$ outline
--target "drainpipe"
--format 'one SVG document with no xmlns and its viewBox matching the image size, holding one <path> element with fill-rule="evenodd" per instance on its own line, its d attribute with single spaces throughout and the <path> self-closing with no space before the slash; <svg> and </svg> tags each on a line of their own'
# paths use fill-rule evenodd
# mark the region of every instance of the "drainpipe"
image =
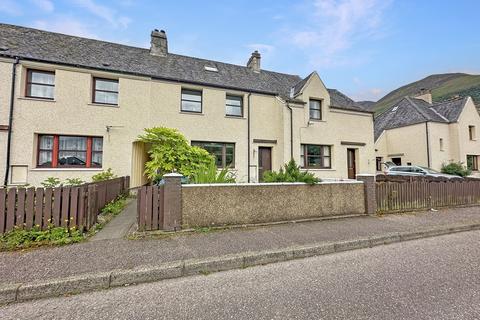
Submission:
<svg viewBox="0 0 480 320">
<path fill-rule="evenodd" d="M 428 122 L 429 121 L 425 122 L 426 136 L 427 154 L 427 163 L 428 163 L 427 167 L 429 168 L 431 167 L 430 152 L 429 134 Z"/>
<path fill-rule="evenodd" d="M 247 171 L 248 183 L 252 182 L 251 181 L 250 166 L 251 165 L 250 158 L 250 131 L 251 127 L 250 118 L 250 98 L 251 94 L 249 91 L 247 98 L 247 105 L 248 107 L 247 112 Z"/>
<path fill-rule="evenodd" d="M 293 111 L 292 106 L 291 108 L 289 104 L 288 101 L 286 105 L 290 112 L 290 147 L 291 161 L 294 157 L 293 156 Z"/>
<path fill-rule="evenodd" d="M 14 97 L 15 93 L 16 73 L 16 68 L 19 63 L 19 58 L 15 56 L 15 60 L 12 66 L 12 76 L 11 89 L 10 104 L 9 115 L 8 132 L 7 141 L 6 160 L 6 164 L 4 181 L 4 185 L 7 186 L 10 166 L 11 150 L 12 131 L 13 119 L 14 103 L 15 99 Z"/>
</svg>

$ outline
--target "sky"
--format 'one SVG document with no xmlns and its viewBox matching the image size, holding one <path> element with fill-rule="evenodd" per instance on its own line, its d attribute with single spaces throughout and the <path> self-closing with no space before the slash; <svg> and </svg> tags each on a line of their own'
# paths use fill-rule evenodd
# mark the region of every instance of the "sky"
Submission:
<svg viewBox="0 0 480 320">
<path fill-rule="evenodd" d="M 277 0 L 194 1 L 76 0 L 0 0 L 0 22 L 13 24 L 148 48 L 150 44 L 150 32 L 154 29 L 165 29 L 170 52 L 236 64 L 245 65 L 252 51 L 257 49 L 262 55 L 262 69 L 294 74 L 304 77 L 316 69 L 327 87 L 338 89 L 356 100 L 376 100 L 400 86 L 420 79 L 431 74 L 453 72 L 480 73 L 480 18 L 480 0 L 301 0 L 297 1 Z"/>
</svg>

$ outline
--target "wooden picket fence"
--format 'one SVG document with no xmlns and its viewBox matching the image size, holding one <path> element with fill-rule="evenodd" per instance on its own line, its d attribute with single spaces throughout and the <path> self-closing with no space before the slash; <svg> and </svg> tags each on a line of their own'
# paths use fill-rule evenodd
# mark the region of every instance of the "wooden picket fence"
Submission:
<svg viewBox="0 0 480 320">
<path fill-rule="evenodd" d="M 16 227 L 22 229 L 31 229 L 35 226 L 41 229 L 46 229 L 50 226 L 71 228 L 76 227 L 82 230 L 89 230 L 97 221 L 97 216 L 105 205 L 120 195 L 126 193 L 129 187 L 129 176 L 100 182 L 84 184 L 79 186 L 69 186 L 53 188 L 0 188 L 0 234 L 10 231 Z"/>
<path fill-rule="evenodd" d="M 137 195 L 137 213 L 138 227 L 139 231 L 159 230 L 163 230 L 164 210 L 164 185 L 160 186 L 144 186 L 139 189 Z"/>
<path fill-rule="evenodd" d="M 405 178 L 391 177 L 377 180 L 376 187 L 377 212 L 402 212 L 429 209 L 433 208 L 450 207 L 468 205 L 476 205 L 480 204 L 480 179 L 452 179 L 454 180 L 443 179 Z"/>
</svg>

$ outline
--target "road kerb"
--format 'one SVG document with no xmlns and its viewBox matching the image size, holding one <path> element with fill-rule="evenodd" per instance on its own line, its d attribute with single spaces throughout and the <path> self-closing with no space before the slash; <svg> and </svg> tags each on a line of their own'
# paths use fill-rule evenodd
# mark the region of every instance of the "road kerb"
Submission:
<svg viewBox="0 0 480 320">
<path fill-rule="evenodd" d="M 0 285 L 0 304 L 72 294 L 116 287 L 126 285 L 157 281 L 198 274 L 207 274 L 215 272 L 242 268 L 322 255 L 383 245 L 392 243 L 480 229 L 480 224 L 470 224 L 436 228 L 389 234 L 353 240 L 290 247 L 274 250 L 242 253 L 202 259 L 192 259 L 162 264 L 157 266 L 144 266 L 132 269 L 86 274 L 72 277 L 35 282 Z"/>
<path fill-rule="evenodd" d="M 110 272 L 98 273 L 86 274 L 65 278 L 49 280 L 41 282 L 34 282 L 21 285 L 18 289 L 16 299 L 18 301 L 30 300 L 67 294 L 72 294 L 109 288 L 110 276 Z"/>
</svg>

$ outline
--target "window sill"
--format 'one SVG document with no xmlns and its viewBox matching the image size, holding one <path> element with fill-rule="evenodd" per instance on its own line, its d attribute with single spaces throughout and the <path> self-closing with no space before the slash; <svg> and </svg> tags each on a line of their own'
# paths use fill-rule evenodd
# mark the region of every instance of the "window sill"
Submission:
<svg viewBox="0 0 480 320">
<path fill-rule="evenodd" d="M 309 122 L 319 123 L 323 123 L 327 121 L 326 120 L 316 119 L 309 119 Z"/>
<path fill-rule="evenodd" d="M 18 97 L 19 100 L 24 100 L 37 101 L 53 103 L 57 101 L 54 99 L 46 99 L 31 97 Z"/>
<path fill-rule="evenodd" d="M 103 169 L 101 168 L 75 168 L 71 167 L 73 168 L 34 168 L 29 170 L 32 171 L 89 171 L 93 172 L 98 171 L 103 171 Z"/>
<path fill-rule="evenodd" d="M 119 108 L 120 106 L 121 105 L 109 104 L 93 103 L 88 103 L 89 106 L 107 107 L 112 108 Z"/>
<path fill-rule="evenodd" d="M 178 112 L 181 114 L 195 115 L 199 116 L 203 116 L 206 115 L 202 112 L 193 112 L 183 111 Z"/>
<path fill-rule="evenodd" d="M 300 168 L 301 170 L 308 171 L 337 171 L 333 168 L 327 168 L 323 169 L 315 168 Z"/>
<path fill-rule="evenodd" d="M 225 118 L 233 119 L 246 120 L 246 118 L 242 116 L 235 116 L 225 115 Z"/>
</svg>

